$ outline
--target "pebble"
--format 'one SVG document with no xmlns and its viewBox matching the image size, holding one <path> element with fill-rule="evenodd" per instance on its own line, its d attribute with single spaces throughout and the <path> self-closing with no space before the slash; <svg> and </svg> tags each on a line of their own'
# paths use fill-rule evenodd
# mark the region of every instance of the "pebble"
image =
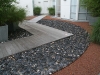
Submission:
<svg viewBox="0 0 100 75">
<path fill-rule="evenodd" d="M 10 32 L 9 31 L 8 37 L 8 41 L 14 40 L 22 38 L 25 38 L 29 36 L 34 35 L 25 30 L 21 28 L 17 29 L 16 31 Z M 6 41 L 2 42 L 0 42 L 1 43 L 8 42 Z"/>
</svg>

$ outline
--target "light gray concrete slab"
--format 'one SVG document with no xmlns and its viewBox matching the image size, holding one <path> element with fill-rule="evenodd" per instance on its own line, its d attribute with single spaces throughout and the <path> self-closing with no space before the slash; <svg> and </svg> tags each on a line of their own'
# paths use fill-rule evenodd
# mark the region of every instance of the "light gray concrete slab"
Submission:
<svg viewBox="0 0 100 75">
<path fill-rule="evenodd" d="M 36 17 L 28 21 L 29 22 L 35 22 L 36 23 L 37 22 L 46 16 L 47 15 L 42 15 L 37 17 Z"/>
<path fill-rule="evenodd" d="M 5 46 L 6 50 L 10 56 L 12 53 L 12 48 L 11 50 L 12 45 L 9 43 L 4 43 L 6 44 L 2 44 Z"/>
<path fill-rule="evenodd" d="M 19 48 L 19 44 L 16 44 L 16 41 L 11 41 L 11 43 L 14 48 L 15 49 L 11 51 L 14 51 L 13 54 L 20 52 L 22 48 Z"/>
<path fill-rule="evenodd" d="M 8 56 L 9 55 L 6 49 L 4 44 L 0 44 L 0 53 L 4 54 L 3 55 L 3 57 Z M 1 56 L 0 58 L 2 58 Z"/>
<path fill-rule="evenodd" d="M 0 57 L 2 58 L 3 57 L 2 46 L 1 44 L 0 46 Z"/>
</svg>

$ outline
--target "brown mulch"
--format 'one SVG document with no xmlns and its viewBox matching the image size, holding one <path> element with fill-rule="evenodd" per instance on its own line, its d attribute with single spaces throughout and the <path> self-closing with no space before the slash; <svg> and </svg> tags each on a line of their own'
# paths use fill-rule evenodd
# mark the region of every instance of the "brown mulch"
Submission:
<svg viewBox="0 0 100 75">
<path fill-rule="evenodd" d="M 35 18 L 37 16 L 28 16 L 24 19 L 27 20 L 29 20 Z"/>
<path fill-rule="evenodd" d="M 51 75 L 98 75 L 100 72 L 100 45 L 94 44 L 95 43 L 90 43 L 89 47 L 87 49 L 83 55 L 73 63 L 61 70 Z M 86 30 L 90 33 L 91 31 L 91 27 L 88 22 L 75 22 L 63 20 L 58 19 L 54 18 L 49 17 L 51 16 L 47 16 L 43 19 L 57 20 L 68 22 L 72 23 L 81 27 Z"/>
</svg>

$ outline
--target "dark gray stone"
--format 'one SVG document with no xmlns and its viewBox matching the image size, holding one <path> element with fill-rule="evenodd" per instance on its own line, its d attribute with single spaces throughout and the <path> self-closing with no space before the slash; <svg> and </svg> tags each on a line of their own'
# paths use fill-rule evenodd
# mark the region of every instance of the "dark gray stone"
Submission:
<svg viewBox="0 0 100 75">
<path fill-rule="evenodd" d="M 9 32 L 8 39 L 9 41 L 21 38 L 27 37 L 32 35 L 32 34 L 25 30 L 21 28 L 17 29 L 14 31 Z"/>
</svg>

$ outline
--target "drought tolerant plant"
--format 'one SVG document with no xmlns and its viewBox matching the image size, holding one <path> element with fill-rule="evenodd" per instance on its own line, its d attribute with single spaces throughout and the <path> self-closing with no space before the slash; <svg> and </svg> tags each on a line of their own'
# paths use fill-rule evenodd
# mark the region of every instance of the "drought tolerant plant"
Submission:
<svg viewBox="0 0 100 75">
<path fill-rule="evenodd" d="M 8 22 L 22 22 L 26 17 L 26 12 L 24 8 L 16 7 L 17 6 L 12 6 L 10 9 L 9 15 Z"/>
<path fill-rule="evenodd" d="M 0 26 L 5 25 L 5 23 L 8 19 L 10 17 L 9 14 L 9 10 L 12 6 L 13 5 L 11 4 L 16 2 L 16 0 L 0 0 Z"/>
<path fill-rule="evenodd" d="M 23 21 L 26 17 L 26 12 L 24 8 L 17 7 L 13 5 L 10 9 L 9 16 L 10 16 L 7 21 L 6 23 L 8 24 L 9 30 L 15 30 L 17 28 L 18 28 L 18 23 Z M 15 27 L 16 27 L 16 28 L 15 28 Z"/>
<path fill-rule="evenodd" d="M 81 0 L 81 3 L 82 1 L 85 5 L 85 6 L 89 12 L 90 12 L 92 16 L 96 17 L 100 17 L 100 4 L 100 0 Z M 99 18 L 97 22 L 93 25 L 93 30 L 92 31 L 91 38 L 92 42 L 99 44 L 100 44 L 100 18 Z"/>
<path fill-rule="evenodd" d="M 33 13 L 34 11 L 34 15 L 40 15 L 41 11 L 41 7 L 37 7 L 39 6 L 35 7 L 34 6 Z"/>
<path fill-rule="evenodd" d="M 15 4 L 16 0 L 0 0 L 0 42 L 7 41 L 8 39 L 8 26 L 5 24 L 8 19 L 9 19 L 10 15 L 9 16 L 10 9 L 13 5 L 14 2 Z"/>
<path fill-rule="evenodd" d="M 91 36 L 91 41 L 95 43 L 100 44 L 100 17 L 97 22 L 96 22 L 94 26 L 93 24 L 93 30 Z"/>
<path fill-rule="evenodd" d="M 96 17 L 100 17 L 100 0 L 81 0 L 81 2 L 85 4 L 85 6 L 88 10 L 89 11 L 90 11 L 92 16 Z"/>
<path fill-rule="evenodd" d="M 51 7 L 49 7 L 48 9 L 49 11 L 50 16 L 51 15 L 55 15 L 55 8 Z"/>
</svg>

